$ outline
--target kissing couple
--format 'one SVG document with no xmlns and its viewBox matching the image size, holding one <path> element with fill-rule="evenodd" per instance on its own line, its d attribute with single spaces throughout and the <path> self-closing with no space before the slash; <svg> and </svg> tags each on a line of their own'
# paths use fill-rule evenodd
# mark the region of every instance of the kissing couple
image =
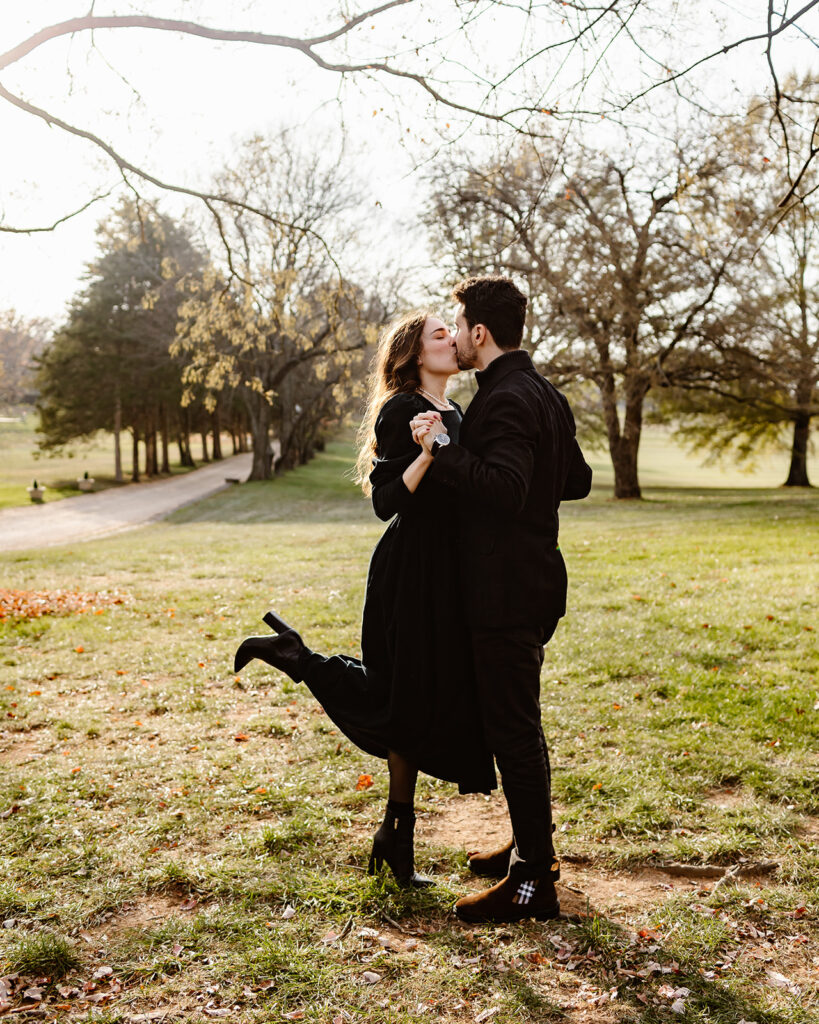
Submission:
<svg viewBox="0 0 819 1024">
<path fill-rule="evenodd" d="M 452 292 L 457 305 L 454 330 L 427 310 L 405 315 L 387 327 L 379 343 L 366 414 L 359 435 L 358 478 L 378 517 L 389 524 L 370 558 L 362 626 L 361 659 L 313 652 L 294 629 L 271 610 L 263 618 L 275 633 L 245 639 L 235 654 L 236 672 L 256 657 L 306 685 L 342 732 L 364 752 L 387 760 L 390 790 L 384 819 L 373 839 L 369 872 L 387 864 L 400 884 L 420 886 L 433 884 L 414 867 L 414 794 L 418 771 L 458 784 L 460 793 L 489 793 L 497 787 L 497 765 L 510 818 L 510 840 L 502 849 L 470 853 L 469 869 L 499 882 L 455 903 L 457 917 L 472 923 L 557 918 L 561 909 L 555 886 L 561 868 L 554 851 L 549 754 L 541 722 L 540 675 L 545 649 L 566 609 L 567 575 L 558 540 L 560 502 L 587 496 L 592 474 L 577 443 L 573 416 L 566 398 L 537 371 L 522 344 L 527 299 L 510 278 L 482 275 L 461 281 Z M 465 412 L 445 395 L 452 374 L 475 368 L 478 391 Z"/>
</svg>

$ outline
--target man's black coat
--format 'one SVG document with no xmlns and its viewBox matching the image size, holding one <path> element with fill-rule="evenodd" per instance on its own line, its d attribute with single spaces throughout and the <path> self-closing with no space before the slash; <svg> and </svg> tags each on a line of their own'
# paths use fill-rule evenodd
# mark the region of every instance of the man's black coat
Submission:
<svg viewBox="0 0 819 1024">
<path fill-rule="evenodd" d="M 565 613 L 567 584 L 565 565 L 558 546 L 558 508 L 561 501 L 585 497 L 590 492 L 592 471 L 586 463 L 576 440 L 574 419 L 566 398 L 537 372 L 527 352 L 516 350 L 504 353 L 476 374 L 479 390 L 464 415 L 458 442 L 439 449 L 430 472 L 434 479 L 456 489 L 459 497 L 462 585 L 471 627 L 547 627 Z"/>
</svg>

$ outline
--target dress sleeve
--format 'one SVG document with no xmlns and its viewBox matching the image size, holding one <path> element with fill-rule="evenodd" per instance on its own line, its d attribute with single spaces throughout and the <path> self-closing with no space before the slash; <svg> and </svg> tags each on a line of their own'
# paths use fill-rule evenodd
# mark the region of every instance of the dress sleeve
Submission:
<svg viewBox="0 0 819 1024">
<path fill-rule="evenodd" d="M 409 425 L 411 418 L 424 407 L 413 395 L 398 394 L 388 401 L 377 416 L 375 427 L 377 456 L 369 478 L 372 490 L 371 496 L 375 513 L 380 519 L 387 521 L 397 514 L 405 513 L 411 505 L 414 495 L 406 489 L 402 476 L 407 467 L 417 458 L 420 448 L 412 438 Z"/>
</svg>

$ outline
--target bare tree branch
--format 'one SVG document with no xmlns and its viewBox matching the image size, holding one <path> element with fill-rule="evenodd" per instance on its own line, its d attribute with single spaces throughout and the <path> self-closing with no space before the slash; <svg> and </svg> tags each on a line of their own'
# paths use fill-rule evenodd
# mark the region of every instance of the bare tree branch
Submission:
<svg viewBox="0 0 819 1024">
<path fill-rule="evenodd" d="M 30 234 L 51 232 L 55 230 L 58 226 L 79 215 L 96 203 L 110 197 L 116 189 L 112 188 L 106 192 L 95 196 L 87 202 L 77 209 L 59 218 L 51 224 L 46 226 L 28 227 L 17 227 L 0 223 L 0 231 L 13 234 Z"/>
<path fill-rule="evenodd" d="M 93 133 L 70 124 L 14 95 L 0 85 L 0 96 L 21 109 L 43 119 L 46 123 L 60 128 L 68 133 L 88 140 L 101 149 L 112 159 L 121 172 L 129 171 L 151 184 L 163 190 L 185 195 L 201 200 L 207 204 L 220 203 L 252 213 L 271 223 L 281 227 L 293 228 L 315 238 L 324 248 L 330 261 L 341 277 L 341 271 L 327 244 L 319 233 L 308 226 L 289 223 L 272 215 L 268 211 L 225 195 L 219 195 L 165 182 L 135 165 L 122 156 L 109 144 Z"/>
</svg>

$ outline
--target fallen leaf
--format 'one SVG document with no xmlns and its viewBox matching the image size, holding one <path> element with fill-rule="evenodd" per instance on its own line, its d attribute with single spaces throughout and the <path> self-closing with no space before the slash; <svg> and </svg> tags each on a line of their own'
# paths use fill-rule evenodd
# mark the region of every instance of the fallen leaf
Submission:
<svg viewBox="0 0 819 1024">
<path fill-rule="evenodd" d="M 365 971 L 362 976 L 364 983 L 368 985 L 372 985 L 378 983 L 381 979 L 380 975 L 372 971 Z"/>
<path fill-rule="evenodd" d="M 371 775 L 367 774 L 361 774 L 359 777 L 355 788 L 359 791 L 369 788 L 373 785 L 373 779 Z"/>
<path fill-rule="evenodd" d="M 295 1010 L 290 1012 L 283 1015 L 285 1020 L 299 1020 L 303 1019 L 305 1015 L 305 1011 L 301 1010 Z"/>
<path fill-rule="evenodd" d="M 198 899 L 192 897 L 180 904 L 179 909 L 183 911 L 189 911 L 195 908 L 198 904 Z"/>
<path fill-rule="evenodd" d="M 249 740 L 248 734 L 243 733 L 239 733 L 235 735 L 234 740 L 237 742 L 243 742 Z"/>
<path fill-rule="evenodd" d="M 293 906 L 288 904 L 285 907 L 281 915 L 284 920 L 289 920 L 293 918 L 296 914 L 296 910 Z"/>
<path fill-rule="evenodd" d="M 96 981 L 104 978 L 109 977 L 113 974 L 113 969 L 109 966 L 101 966 L 94 972 L 93 977 Z"/>
<path fill-rule="evenodd" d="M 799 986 L 783 975 L 775 971 L 767 970 L 766 975 L 770 983 L 775 987 L 789 990 L 792 994 L 798 994 L 800 990 Z"/>
<path fill-rule="evenodd" d="M 475 1018 L 475 1024 L 481 1024 L 499 1012 L 500 1007 L 491 1007 L 478 1014 Z"/>
</svg>

